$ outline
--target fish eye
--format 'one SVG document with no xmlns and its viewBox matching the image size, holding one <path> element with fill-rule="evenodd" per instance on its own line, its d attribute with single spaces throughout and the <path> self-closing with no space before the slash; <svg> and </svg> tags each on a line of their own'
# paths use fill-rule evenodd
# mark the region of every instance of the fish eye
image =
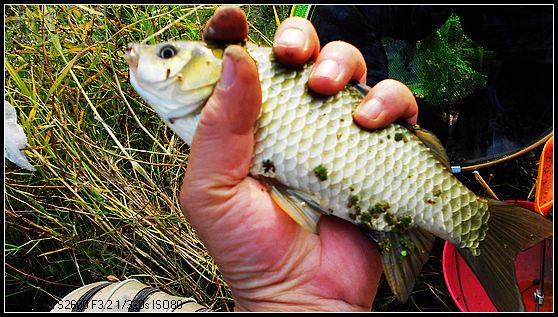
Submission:
<svg viewBox="0 0 558 317">
<path fill-rule="evenodd" d="M 167 59 L 171 58 L 176 55 L 177 52 L 175 48 L 171 45 L 167 45 L 162 47 L 159 53 L 159 56 L 163 59 Z"/>
</svg>

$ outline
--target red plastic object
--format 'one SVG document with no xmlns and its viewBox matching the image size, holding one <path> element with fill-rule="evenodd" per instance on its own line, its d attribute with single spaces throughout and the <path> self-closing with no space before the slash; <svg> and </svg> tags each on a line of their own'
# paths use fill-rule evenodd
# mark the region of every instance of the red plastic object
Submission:
<svg viewBox="0 0 558 317">
<path fill-rule="evenodd" d="M 451 296 L 459 309 L 464 312 L 496 312 L 497 310 L 489 298 L 484 289 L 472 271 L 451 243 L 446 242 L 443 252 L 442 262 L 445 281 Z M 544 244 L 542 242 L 526 250 L 519 253 L 515 261 L 516 274 L 519 288 L 522 292 L 522 296 L 526 311 L 533 312 L 537 311 L 534 300 L 534 292 L 540 286 L 532 283 L 540 279 L 543 245 L 545 249 L 544 299 L 544 305 L 538 308 L 538 311 L 553 311 L 553 290 L 552 239 L 548 238 Z M 533 202 L 523 201 L 509 201 L 533 209 L 534 205 Z"/>
<path fill-rule="evenodd" d="M 553 205 L 553 135 L 546 143 L 540 158 L 538 170 L 538 176 L 537 180 L 534 210 L 546 216 Z"/>
</svg>

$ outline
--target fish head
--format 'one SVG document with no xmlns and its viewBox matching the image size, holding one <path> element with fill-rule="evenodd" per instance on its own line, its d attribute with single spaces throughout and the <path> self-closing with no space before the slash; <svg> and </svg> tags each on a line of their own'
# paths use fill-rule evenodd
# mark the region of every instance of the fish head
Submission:
<svg viewBox="0 0 558 317">
<path fill-rule="evenodd" d="M 138 93 L 161 117 L 166 123 L 173 123 L 177 120 L 198 114 L 213 91 L 221 76 L 221 69 L 222 59 L 218 57 L 202 42 L 176 41 L 178 42 L 166 42 L 154 45 L 140 44 L 129 44 L 126 53 L 126 57 L 130 70 L 130 82 Z"/>
</svg>

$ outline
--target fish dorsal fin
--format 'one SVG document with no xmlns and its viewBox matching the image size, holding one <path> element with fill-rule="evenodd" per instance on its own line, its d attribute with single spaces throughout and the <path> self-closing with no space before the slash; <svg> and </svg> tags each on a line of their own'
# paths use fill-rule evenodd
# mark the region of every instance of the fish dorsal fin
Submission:
<svg viewBox="0 0 558 317">
<path fill-rule="evenodd" d="M 349 84 L 354 86 L 363 96 L 366 96 L 371 89 L 371 87 L 370 87 L 365 84 L 359 82 L 355 80 L 351 80 L 349 83 Z"/>
<path fill-rule="evenodd" d="M 428 260 L 434 239 L 432 234 L 417 227 L 401 232 L 394 231 L 386 232 L 378 232 L 374 233 L 374 239 L 378 241 L 379 248 L 382 254 L 382 262 L 383 270 L 389 285 L 392 291 L 398 299 L 403 303 L 407 301 L 414 287 L 417 278 L 424 264 Z"/>
<path fill-rule="evenodd" d="M 433 155 L 449 170 L 451 170 L 450 160 L 444 147 L 438 137 L 428 130 L 424 129 L 417 125 L 411 125 L 407 123 L 401 123 L 405 126 L 411 131 L 429 148 L 430 148 Z"/>
<path fill-rule="evenodd" d="M 275 203 L 303 228 L 313 233 L 318 233 L 317 224 L 320 218 L 321 214 L 326 212 L 320 207 L 318 199 L 313 195 L 300 190 L 289 187 L 272 178 L 264 177 L 260 177 L 257 178 L 267 184 L 270 189 L 271 196 Z"/>
</svg>

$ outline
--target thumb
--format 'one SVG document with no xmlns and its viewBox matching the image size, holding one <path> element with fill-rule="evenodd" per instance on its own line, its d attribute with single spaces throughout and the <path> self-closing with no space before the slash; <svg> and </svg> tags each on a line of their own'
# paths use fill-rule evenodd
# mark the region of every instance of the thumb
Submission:
<svg viewBox="0 0 558 317">
<path fill-rule="evenodd" d="M 232 195 L 232 191 L 226 190 L 224 196 L 222 189 L 232 189 L 242 181 L 248 174 L 254 149 L 255 139 L 254 135 L 255 125 L 261 106 L 261 90 L 257 68 L 255 63 L 245 50 L 239 46 L 230 46 L 224 51 L 222 78 L 204 107 L 193 140 L 189 157 L 187 169 L 182 187 L 181 198 L 185 212 L 205 206 L 190 206 L 191 202 L 213 204 L 218 204 L 228 199 L 227 195 Z M 221 192 L 215 194 L 216 189 Z"/>
</svg>

